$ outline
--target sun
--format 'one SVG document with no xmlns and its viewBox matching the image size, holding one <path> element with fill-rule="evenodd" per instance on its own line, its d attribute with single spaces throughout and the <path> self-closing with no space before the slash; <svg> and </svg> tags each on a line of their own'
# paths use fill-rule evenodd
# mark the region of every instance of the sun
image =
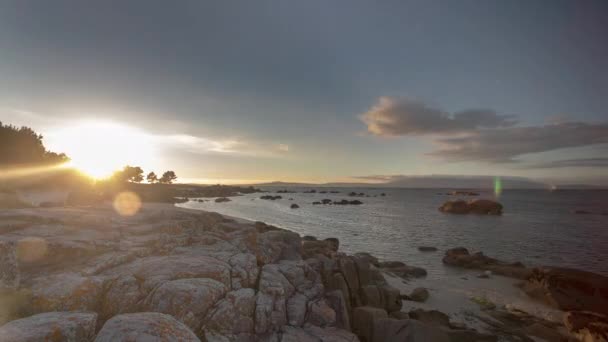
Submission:
<svg viewBox="0 0 608 342">
<path fill-rule="evenodd" d="M 71 166 L 97 179 L 108 177 L 115 171 L 120 169 L 126 165 L 140 166 L 144 168 L 148 167 L 153 163 L 155 146 L 152 136 L 132 127 L 111 122 L 93 121 L 87 121 L 78 123 L 63 129 L 47 134 L 48 144 L 51 150 L 65 152 L 71 159 Z"/>
</svg>

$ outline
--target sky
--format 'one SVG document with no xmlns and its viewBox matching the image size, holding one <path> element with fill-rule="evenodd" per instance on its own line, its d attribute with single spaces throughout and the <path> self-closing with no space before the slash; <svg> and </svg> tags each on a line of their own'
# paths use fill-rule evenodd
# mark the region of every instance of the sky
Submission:
<svg viewBox="0 0 608 342">
<path fill-rule="evenodd" d="M 42 133 L 48 148 L 71 155 L 74 161 L 111 165 L 124 162 L 142 166 L 145 171 L 174 169 L 181 181 L 224 183 L 280 180 L 311 182 L 349 181 L 387 175 L 509 175 L 566 182 L 608 184 L 608 3 L 604 1 L 445 0 L 403 1 L 314 0 L 304 1 L 96 1 L 62 0 L 48 1 L 8 0 L 0 2 L 0 122 L 29 126 Z"/>
</svg>

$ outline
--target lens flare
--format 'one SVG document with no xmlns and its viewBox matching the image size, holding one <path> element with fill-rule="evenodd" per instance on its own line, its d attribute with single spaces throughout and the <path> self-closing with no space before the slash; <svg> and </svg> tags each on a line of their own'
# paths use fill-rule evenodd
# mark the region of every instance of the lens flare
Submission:
<svg viewBox="0 0 608 342">
<path fill-rule="evenodd" d="M 501 178 L 499 177 L 495 177 L 494 180 L 494 192 L 496 197 L 498 197 L 501 195 L 502 191 L 502 185 Z"/>
<path fill-rule="evenodd" d="M 115 198 L 113 202 L 113 206 L 115 210 L 119 215 L 124 216 L 133 216 L 138 213 L 141 208 L 142 204 L 140 198 L 136 193 L 127 191 L 118 194 Z"/>
</svg>

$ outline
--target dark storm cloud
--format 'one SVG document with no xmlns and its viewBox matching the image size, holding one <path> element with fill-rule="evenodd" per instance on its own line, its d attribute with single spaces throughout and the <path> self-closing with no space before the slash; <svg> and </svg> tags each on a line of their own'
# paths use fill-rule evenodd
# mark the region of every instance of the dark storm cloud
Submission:
<svg viewBox="0 0 608 342">
<path fill-rule="evenodd" d="M 422 102 L 403 98 L 398 99 L 387 97 L 382 97 L 377 104 L 367 112 L 363 114 L 361 118 L 366 124 L 370 133 L 381 136 L 421 135 L 428 134 L 437 134 L 469 132 L 482 128 L 493 128 L 513 126 L 516 122 L 512 115 L 504 115 L 498 114 L 492 110 L 480 109 L 474 109 L 451 113 L 432 107 Z"/>
<path fill-rule="evenodd" d="M 566 148 L 578 147 L 608 143 L 608 124 L 594 124 L 574 122 L 550 125 L 523 127 L 515 127 L 500 129 L 481 129 L 464 136 L 450 137 L 444 137 L 437 139 L 441 149 L 432 152 L 429 154 L 450 161 L 483 161 L 496 163 L 513 162 L 515 158 L 526 154 L 543 152 Z"/>
</svg>

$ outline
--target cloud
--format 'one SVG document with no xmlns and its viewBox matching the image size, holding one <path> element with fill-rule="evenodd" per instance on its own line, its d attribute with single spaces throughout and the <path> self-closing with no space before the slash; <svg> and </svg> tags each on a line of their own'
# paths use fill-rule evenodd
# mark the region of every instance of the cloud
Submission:
<svg viewBox="0 0 608 342">
<path fill-rule="evenodd" d="M 243 156 L 269 158 L 279 157 L 289 152 L 289 146 L 285 144 L 268 143 L 264 142 L 235 139 L 228 139 L 218 140 L 185 134 L 175 134 L 173 135 L 167 135 L 157 136 L 157 140 L 161 142 L 167 147 L 192 154 L 212 154 L 230 156 Z"/>
<path fill-rule="evenodd" d="M 608 167 L 608 158 L 586 158 L 582 159 L 570 159 L 553 161 L 541 163 L 534 164 L 526 166 L 526 168 L 533 169 L 555 168 L 559 168 L 574 167 L 579 168 L 583 167 L 602 168 Z"/>
<path fill-rule="evenodd" d="M 513 115 L 501 115 L 492 110 L 482 109 L 475 109 L 451 113 L 429 106 L 422 102 L 403 98 L 381 97 L 376 105 L 361 116 L 361 120 L 366 124 L 369 132 L 375 135 L 388 137 L 408 135 L 450 134 L 471 132 L 481 128 L 490 128 L 511 127 L 517 123 Z"/>
<path fill-rule="evenodd" d="M 436 140 L 441 148 L 428 154 L 450 161 L 483 161 L 495 163 L 512 162 L 519 156 L 526 154 L 544 152 L 563 148 L 578 147 L 604 143 L 608 143 L 608 124 L 592 124 L 577 122 L 571 122 L 542 126 L 515 127 L 500 129 L 481 129 L 463 136 L 449 137 L 443 137 Z"/>
<path fill-rule="evenodd" d="M 596 124 L 558 120 L 553 121 L 545 125 L 524 127 L 518 126 L 515 116 L 498 114 L 494 110 L 484 109 L 474 109 L 450 113 L 430 106 L 422 102 L 404 98 L 381 97 L 376 105 L 359 117 L 367 126 L 368 131 L 375 135 L 387 137 L 429 135 L 439 148 L 427 154 L 448 161 L 457 162 L 480 161 L 491 163 L 515 162 L 519 156 L 561 149 L 608 143 L 608 124 Z M 549 167 L 559 167 L 560 163 Z M 588 160 L 589 168 L 593 164 Z"/>
</svg>

